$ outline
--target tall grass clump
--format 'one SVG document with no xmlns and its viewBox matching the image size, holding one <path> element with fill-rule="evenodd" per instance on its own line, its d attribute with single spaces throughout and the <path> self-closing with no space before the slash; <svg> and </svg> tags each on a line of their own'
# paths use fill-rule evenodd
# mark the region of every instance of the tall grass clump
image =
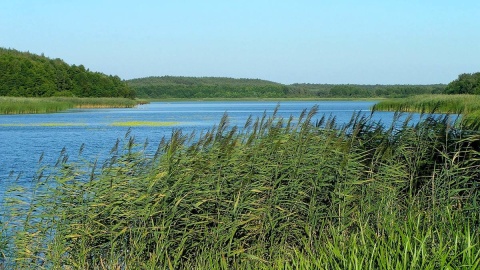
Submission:
<svg viewBox="0 0 480 270">
<path fill-rule="evenodd" d="M 87 98 L 65 97 L 52 97 L 52 99 L 59 102 L 66 102 L 74 104 L 74 108 L 131 108 L 136 106 L 139 104 L 144 104 L 147 103 L 143 100 L 137 100 L 125 98 L 117 98 L 95 97 Z"/>
<path fill-rule="evenodd" d="M 476 95 L 422 95 L 410 97 L 394 99 L 384 100 L 374 105 L 374 109 L 379 110 L 396 111 L 429 113 L 436 112 L 440 113 L 461 114 L 480 110 L 480 96 Z"/>
<path fill-rule="evenodd" d="M 0 114 L 23 114 L 46 113 L 51 113 L 60 111 L 64 111 L 68 109 L 73 108 L 73 104 L 68 102 L 42 98 L 31 98 L 9 97 L 0 97 Z"/>
<path fill-rule="evenodd" d="M 49 174 L 40 173 L 36 180 L 37 189 L 28 195 L 14 191 L 7 204 L 4 227 L 8 244 L 4 245 L 5 266 L 23 269 L 35 268 L 60 269 L 478 269 L 480 262 L 479 206 L 480 200 L 480 136 L 451 126 L 447 116 L 426 116 L 418 123 L 396 120 L 390 127 L 371 121 L 368 116 L 355 114 L 349 123 L 339 126 L 332 117 L 313 121 L 317 108 L 302 113 L 298 119 L 284 119 L 274 116 L 249 119 L 243 127 L 230 127 L 226 116 L 212 129 L 202 134 L 186 134 L 174 129 L 169 139 L 162 140 L 154 157 L 148 156 L 128 133 L 123 144 L 118 142 L 113 146 L 110 159 L 103 164 L 68 163 L 68 156 L 60 156 L 57 170 Z"/>
<path fill-rule="evenodd" d="M 418 96 L 415 96 L 404 98 L 383 100 L 373 106 L 373 110 L 384 111 L 399 111 L 408 112 L 431 113 L 463 114 L 461 121 L 463 121 L 463 126 L 473 129 L 478 130 L 480 129 L 480 96 L 476 95 L 422 95 Z"/>
<path fill-rule="evenodd" d="M 89 98 L 61 97 L 39 98 L 11 97 L 0 97 L 0 114 L 26 114 L 47 113 L 51 113 L 63 111 L 74 108 L 132 108 L 139 104 L 144 104 L 147 102 L 143 100 L 135 100 L 124 98 Z"/>
</svg>

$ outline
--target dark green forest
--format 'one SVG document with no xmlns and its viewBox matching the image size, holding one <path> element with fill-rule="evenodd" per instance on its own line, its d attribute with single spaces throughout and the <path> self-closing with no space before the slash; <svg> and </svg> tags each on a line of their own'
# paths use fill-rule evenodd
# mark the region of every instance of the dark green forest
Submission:
<svg viewBox="0 0 480 270">
<path fill-rule="evenodd" d="M 289 88 L 285 85 L 269 81 L 257 79 L 239 79 L 216 77 L 184 77 L 165 76 L 161 77 L 149 77 L 130 80 L 126 82 L 136 91 L 138 97 L 143 98 L 235 98 L 283 98 L 289 96 Z"/>
<path fill-rule="evenodd" d="M 459 75 L 457 79 L 449 83 L 444 91 L 448 94 L 480 94 L 480 72 L 476 72 L 478 73 L 474 73 L 470 74 L 466 73 Z"/>
<path fill-rule="evenodd" d="M 80 97 L 112 97 L 166 99 L 171 98 L 284 98 L 396 98 L 417 95 L 442 94 L 480 94 L 480 72 L 471 74 L 460 74 L 458 78 L 447 85 L 443 84 L 421 85 L 378 85 L 338 84 L 317 84 L 299 83 L 287 85 L 270 81 L 258 79 L 239 79 L 219 77 L 191 77 L 169 76 L 139 78 L 125 81 L 117 76 L 108 75 L 98 72 L 93 72 L 81 65 L 69 65 L 59 58 L 53 59 L 27 52 L 22 52 L 12 49 L 0 48 L 0 96 L 45 97 L 57 96 Z"/>
<path fill-rule="evenodd" d="M 135 92 L 121 79 L 117 76 L 106 75 L 102 73 L 89 71 L 82 65 L 70 65 L 59 59 L 51 59 L 42 55 L 38 55 L 27 52 L 22 52 L 12 49 L 0 48 L 0 96 L 44 97 L 59 96 L 94 97 L 116 97 L 135 98 Z"/>
<path fill-rule="evenodd" d="M 427 85 L 369 85 L 343 84 L 293 84 L 289 86 L 290 95 L 297 96 L 311 96 L 323 98 L 332 98 L 336 97 L 351 98 L 372 98 L 379 97 L 386 98 L 405 97 L 414 95 L 431 94 L 439 94 L 444 93 L 445 85 L 441 84 Z"/>
<path fill-rule="evenodd" d="M 143 98 L 156 98 L 160 99 L 165 98 L 364 98 L 387 97 L 403 97 L 422 94 L 435 94 L 444 93 L 445 89 L 445 85 L 441 84 L 431 85 L 359 85 L 347 84 L 343 85 L 323 84 L 298 84 L 286 85 L 269 81 L 254 79 L 241 79 L 206 77 L 184 77 L 164 76 L 162 77 L 150 77 L 128 80 L 128 84 L 136 91 L 138 97 Z"/>
</svg>

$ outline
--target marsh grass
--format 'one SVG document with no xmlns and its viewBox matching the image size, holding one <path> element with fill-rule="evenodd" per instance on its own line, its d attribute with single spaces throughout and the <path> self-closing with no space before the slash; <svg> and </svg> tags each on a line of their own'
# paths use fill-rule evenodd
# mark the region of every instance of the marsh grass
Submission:
<svg viewBox="0 0 480 270">
<path fill-rule="evenodd" d="M 383 100 L 373 106 L 373 110 L 384 111 L 399 111 L 408 112 L 431 113 L 463 114 L 462 115 L 463 126 L 477 130 L 480 130 L 480 96 L 476 95 L 422 95 L 418 96 L 414 96 L 406 98 Z"/>
<path fill-rule="evenodd" d="M 68 109 L 73 108 L 73 104 L 68 102 L 50 99 L 42 98 L 28 98 L 6 97 L 0 97 L 0 114 L 20 114 L 43 113 L 51 113 L 60 111 L 64 111 Z"/>
<path fill-rule="evenodd" d="M 348 124 L 337 126 L 333 117 L 312 121 L 317 109 L 302 113 L 298 119 L 284 119 L 274 116 L 248 120 L 243 127 L 230 127 L 226 116 L 212 129 L 200 135 L 186 134 L 174 129 L 169 139 L 162 140 L 154 157 L 147 157 L 128 132 L 124 144 L 117 142 L 111 150 L 112 158 L 103 164 L 69 162 L 65 153 L 59 159 L 57 171 L 48 175 L 40 173 L 35 182 L 38 188 L 30 195 L 14 192 L 7 203 L 2 236 L 5 266 L 23 269 L 40 268 L 63 269 L 478 269 L 480 262 L 479 206 L 480 136 L 450 126 L 447 116 L 426 116 L 420 123 L 395 122 L 390 126 L 384 126 L 361 115 L 354 115 Z"/>
<path fill-rule="evenodd" d="M 64 102 L 73 103 L 75 108 L 131 108 L 136 106 L 139 104 L 145 104 L 145 101 L 141 100 L 135 100 L 124 98 L 80 98 L 58 97 L 54 97 L 53 100 L 60 102 Z"/>
<path fill-rule="evenodd" d="M 414 96 L 406 98 L 383 100 L 373 106 L 378 110 L 400 111 L 409 112 L 432 113 L 443 113 L 458 114 L 471 112 L 480 110 L 480 96 L 476 95 L 422 95 L 418 96 Z"/>
<path fill-rule="evenodd" d="M 138 100 L 134 100 L 122 98 L 73 98 L 63 97 L 41 98 L 8 97 L 0 97 L 0 114 L 23 114 L 46 113 L 51 113 L 63 111 L 74 108 L 130 108 L 140 104 L 144 104 L 146 101 Z"/>
</svg>

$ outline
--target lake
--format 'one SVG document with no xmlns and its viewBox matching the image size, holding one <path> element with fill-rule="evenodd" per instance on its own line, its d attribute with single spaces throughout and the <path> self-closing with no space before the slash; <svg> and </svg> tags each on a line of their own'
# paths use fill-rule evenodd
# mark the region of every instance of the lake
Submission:
<svg viewBox="0 0 480 270">
<path fill-rule="evenodd" d="M 79 149 L 83 148 L 82 158 L 92 161 L 96 159 L 100 160 L 107 158 L 117 139 L 123 140 L 127 132 L 135 138 L 136 142 L 141 143 L 148 139 L 147 151 L 154 152 L 163 136 L 168 138 L 173 129 L 181 129 L 185 133 L 206 131 L 219 122 L 224 113 L 228 114 L 231 125 L 243 126 L 249 116 L 261 117 L 264 112 L 270 115 L 278 104 L 281 105 L 277 115 L 286 118 L 291 116 L 298 117 L 302 110 L 311 108 L 315 105 L 319 105 L 319 112 L 316 117 L 319 118 L 323 115 L 334 115 L 339 124 L 348 122 L 354 112 L 369 112 L 375 101 L 284 101 L 280 102 L 260 101 L 230 101 L 212 102 L 199 101 L 195 102 L 155 102 L 130 109 L 90 109 L 86 110 L 74 109 L 64 113 L 20 115 L 0 115 L 0 145 L 1 149 L 0 168 L 0 200 L 6 188 L 14 181 L 27 186 L 41 166 L 53 166 L 64 147 L 71 160 L 78 160 Z M 170 126 L 117 126 L 123 123 L 134 121 L 165 122 L 176 122 Z M 377 112 L 373 115 L 375 120 L 381 120 L 387 123 L 392 119 L 393 113 L 387 112 Z M 43 161 L 38 163 L 41 156 Z"/>
</svg>

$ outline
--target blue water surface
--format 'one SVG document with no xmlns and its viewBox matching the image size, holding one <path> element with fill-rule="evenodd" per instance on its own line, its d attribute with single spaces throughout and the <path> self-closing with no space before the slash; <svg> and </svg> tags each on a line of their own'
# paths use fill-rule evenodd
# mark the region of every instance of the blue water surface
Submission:
<svg viewBox="0 0 480 270">
<path fill-rule="evenodd" d="M 141 143 L 148 139 L 149 143 L 147 151 L 155 152 L 162 137 L 169 137 L 173 129 L 181 129 L 185 134 L 194 131 L 200 133 L 209 129 L 214 125 L 218 124 L 224 113 L 228 113 L 230 125 L 236 125 L 243 126 L 249 116 L 260 117 L 265 111 L 269 116 L 279 104 L 278 116 L 286 118 L 291 116 L 298 117 L 303 110 L 318 105 L 319 111 L 316 117 L 320 119 L 321 115 L 334 116 L 339 124 L 348 122 L 354 112 L 363 112 L 368 114 L 375 101 L 285 101 L 279 102 L 271 101 L 196 101 L 194 102 L 156 102 L 129 109 L 90 109 L 86 110 L 76 109 L 61 113 L 47 114 L 13 115 L 0 115 L 0 200 L 7 187 L 14 183 L 20 183 L 28 186 L 41 166 L 54 166 L 64 147 L 71 161 L 78 159 L 79 148 L 83 148 L 81 159 L 92 161 L 96 159 L 100 160 L 108 158 L 110 151 L 118 139 L 123 140 L 127 132 L 135 138 L 136 142 Z M 145 126 L 127 127 L 111 125 L 116 122 L 126 122 L 129 121 L 179 122 L 173 126 L 157 127 Z M 387 112 L 375 112 L 374 118 L 388 123 L 393 118 L 393 113 Z M 41 156 L 43 161 L 38 162 Z"/>
</svg>

